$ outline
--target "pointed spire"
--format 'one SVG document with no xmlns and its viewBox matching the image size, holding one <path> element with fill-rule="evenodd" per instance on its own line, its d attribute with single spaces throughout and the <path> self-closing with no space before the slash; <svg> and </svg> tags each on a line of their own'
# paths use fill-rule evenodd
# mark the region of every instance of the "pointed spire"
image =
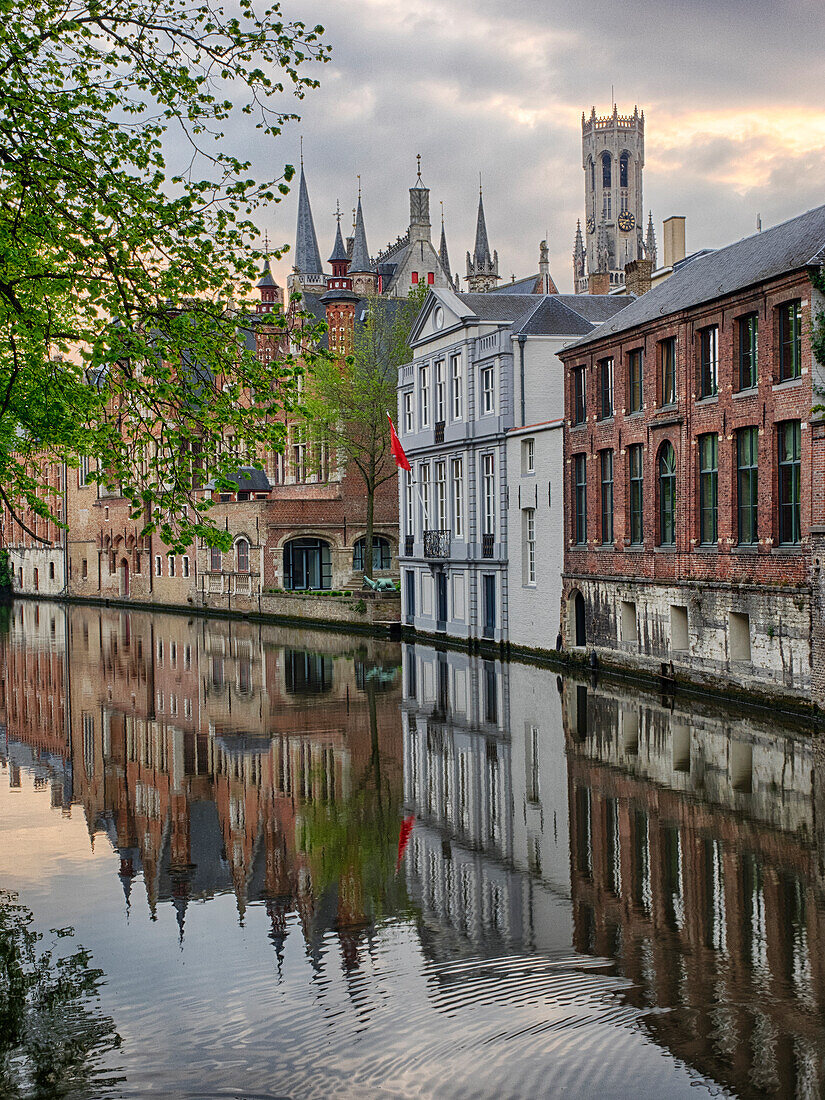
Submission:
<svg viewBox="0 0 825 1100">
<path fill-rule="evenodd" d="M 296 236 L 296 242 L 293 267 L 302 274 L 321 274 L 323 270 L 303 166 L 303 156 L 301 152 L 301 168 L 299 190 L 298 213 Z"/>
<path fill-rule="evenodd" d="M 483 196 L 481 182 L 481 177 L 479 177 L 479 200 L 474 255 L 474 261 L 477 266 L 480 262 L 491 263 L 491 258 L 486 226 L 483 204 Z"/>
<path fill-rule="evenodd" d="M 657 251 L 654 226 L 652 216 L 652 211 L 650 211 L 645 243 L 645 257 L 652 262 L 654 271 L 657 266 Z"/>
<path fill-rule="evenodd" d="M 341 218 L 340 203 L 337 203 L 337 207 L 335 215 L 337 222 L 337 227 L 335 241 L 333 251 L 329 259 L 330 264 L 342 262 L 348 263 L 348 255 L 343 240 L 340 223 Z"/>
<path fill-rule="evenodd" d="M 272 287 L 277 285 L 272 275 L 270 265 L 269 257 L 267 255 L 264 265 L 261 277 L 256 285 L 259 288 L 268 287 Z"/>
<path fill-rule="evenodd" d="M 371 261 L 366 237 L 360 192 L 360 176 L 359 179 L 359 196 L 356 211 L 353 246 L 350 264 L 350 273 L 370 273 L 375 270 L 374 265 Z"/>
<path fill-rule="evenodd" d="M 446 239 L 444 219 L 443 202 L 441 202 L 441 236 L 439 248 L 439 257 L 443 271 L 451 286 L 453 285 Z"/>
</svg>

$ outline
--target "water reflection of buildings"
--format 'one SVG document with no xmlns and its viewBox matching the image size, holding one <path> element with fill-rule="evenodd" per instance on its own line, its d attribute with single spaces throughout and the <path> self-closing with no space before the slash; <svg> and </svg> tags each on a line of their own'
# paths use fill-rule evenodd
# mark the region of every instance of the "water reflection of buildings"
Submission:
<svg viewBox="0 0 825 1100">
<path fill-rule="evenodd" d="M 646 1026 L 655 1039 L 695 1069 L 744 1095 L 819 1096 L 823 1085 L 825 981 L 823 909 L 814 818 L 814 750 L 810 737 L 764 721 L 737 719 L 694 703 L 682 710 L 669 699 L 645 698 L 555 678 L 549 672 L 407 645 L 404 654 L 404 747 L 406 808 L 417 816 L 408 863 L 409 893 L 422 907 L 425 944 L 436 958 L 502 946 L 564 950 L 572 942 L 577 951 L 614 960 L 617 972 L 633 981 L 626 1000 L 645 1013 Z"/>
<path fill-rule="evenodd" d="M 82 805 L 92 841 L 104 833 L 119 857 L 117 868 L 129 904 L 136 878 L 142 877 L 150 910 L 170 901 L 176 908 L 182 936 L 188 901 L 233 891 L 241 918 L 249 901 L 264 901 L 272 919 L 272 938 L 281 948 L 289 914 L 296 911 L 314 955 L 325 932 L 342 928 L 342 951 L 353 957 L 352 928 L 368 929 L 370 899 L 358 895 L 364 911 L 354 914 L 352 886 L 318 880 L 311 825 L 316 817 L 333 816 L 367 780 L 371 763 L 380 758 L 390 813 L 400 800 L 400 737 L 395 686 L 398 648 L 359 641 L 355 656 L 346 650 L 353 643 L 293 631 L 293 648 L 283 646 L 276 632 L 245 623 L 213 622 L 176 617 L 24 603 L 16 606 L 4 651 L 3 703 L 8 732 L 3 762 L 10 766 L 12 784 L 20 762 L 53 781 L 53 804 Z"/>
</svg>

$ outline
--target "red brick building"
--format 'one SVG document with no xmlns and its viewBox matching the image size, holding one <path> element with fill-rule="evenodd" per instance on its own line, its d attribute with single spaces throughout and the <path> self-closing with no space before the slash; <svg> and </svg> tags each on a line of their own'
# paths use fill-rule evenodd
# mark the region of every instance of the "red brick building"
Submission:
<svg viewBox="0 0 825 1100">
<path fill-rule="evenodd" d="M 813 412 L 824 369 L 811 354 L 811 320 L 824 306 L 810 279 L 825 255 L 825 206 L 722 249 L 680 262 L 673 275 L 560 355 L 566 367 L 565 510 L 568 524 L 563 592 L 567 648 L 596 652 L 605 661 L 775 696 L 807 696 L 822 674 L 821 633 L 821 599 L 812 601 L 812 584 L 819 584 L 819 556 L 825 541 L 825 423 Z"/>
</svg>

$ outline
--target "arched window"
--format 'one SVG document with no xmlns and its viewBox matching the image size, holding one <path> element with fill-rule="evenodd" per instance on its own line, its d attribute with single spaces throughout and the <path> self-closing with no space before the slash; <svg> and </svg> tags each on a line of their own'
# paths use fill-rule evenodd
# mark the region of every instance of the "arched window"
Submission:
<svg viewBox="0 0 825 1100">
<path fill-rule="evenodd" d="M 236 543 L 236 568 L 238 572 L 244 573 L 249 572 L 250 566 L 250 546 L 249 541 L 245 538 L 241 538 Z"/>
<path fill-rule="evenodd" d="M 391 551 L 389 542 L 386 538 L 379 536 L 373 536 L 373 571 L 385 571 L 391 569 Z M 353 566 L 354 571 L 364 571 L 366 555 L 366 538 L 360 538 L 354 543 Z"/>
<path fill-rule="evenodd" d="M 592 158 L 588 158 L 588 167 L 590 182 L 591 190 L 594 191 L 596 186 L 595 181 L 595 166 L 594 162 Z"/>
<path fill-rule="evenodd" d="M 571 636 L 576 647 L 584 647 L 586 643 L 586 628 L 585 605 L 584 597 L 580 591 L 574 590 L 571 594 L 569 603 Z"/>
<path fill-rule="evenodd" d="M 331 589 L 332 574 L 330 545 L 323 540 L 314 538 L 303 538 L 287 542 L 284 547 L 284 587 L 289 590 Z"/>
<path fill-rule="evenodd" d="M 611 172 L 612 162 L 611 155 L 606 151 L 602 156 L 602 184 L 603 188 L 610 188 L 612 176 Z"/>
<path fill-rule="evenodd" d="M 674 449 L 669 442 L 665 442 L 660 449 L 658 464 L 660 519 L 659 528 L 660 544 L 664 546 L 675 546 L 675 513 L 676 491 L 676 461 Z"/>
<path fill-rule="evenodd" d="M 622 152 L 620 159 L 620 188 L 628 188 L 629 165 L 630 157 L 629 152 Z"/>
</svg>

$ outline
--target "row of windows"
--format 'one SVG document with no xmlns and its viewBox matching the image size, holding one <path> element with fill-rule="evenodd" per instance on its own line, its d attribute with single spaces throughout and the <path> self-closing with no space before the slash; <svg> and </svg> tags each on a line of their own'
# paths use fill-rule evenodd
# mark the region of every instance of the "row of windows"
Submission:
<svg viewBox="0 0 825 1100">
<path fill-rule="evenodd" d="M 801 541 L 801 423 L 795 420 L 781 423 L 777 429 L 778 534 L 780 545 L 798 545 Z M 736 431 L 735 484 L 737 519 L 737 542 L 742 545 L 758 544 L 758 500 L 759 490 L 758 427 L 750 426 Z M 718 434 L 709 433 L 698 437 L 698 488 L 699 542 L 703 545 L 716 545 L 718 538 Z M 667 440 L 659 449 L 656 463 L 657 521 L 657 543 L 663 546 L 675 546 L 677 521 L 676 454 L 671 443 Z M 644 499 L 643 444 L 637 443 L 627 447 L 627 518 L 629 545 L 642 545 L 644 537 Z M 599 451 L 600 541 L 606 544 L 614 542 L 614 450 Z M 577 544 L 587 543 L 587 483 L 586 454 L 572 456 L 573 538 Z"/>
<path fill-rule="evenodd" d="M 435 278 L 434 277 L 434 272 L 426 272 L 426 279 L 427 285 L 434 285 Z M 413 271 L 411 274 L 411 283 L 416 286 L 419 282 L 419 272 Z M 422 279 L 424 274 L 422 271 L 421 275 Z"/>
<path fill-rule="evenodd" d="M 453 537 L 460 539 L 465 537 L 464 457 L 456 457 L 449 460 L 437 460 L 432 465 L 426 461 L 419 465 L 417 486 L 413 484 L 410 475 L 407 476 L 405 488 L 406 502 L 406 536 L 415 536 L 416 487 L 421 508 L 421 517 L 425 530 L 451 531 Z M 481 487 L 482 531 L 483 535 L 494 536 L 496 527 L 496 461 L 494 452 L 481 455 Z"/>
<path fill-rule="evenodd" d="M 612 184 L 612 158 L 610 152 L 606 151 L 601 154 L 601 182 L 603 188 L 610 188 Z M 628 188 L 629 170 L 631 156 L 629 152 L 623 151 L 619 159 L 619 187 Z M 595 190 L 596 184 L 596 174 L 595 163 L 592 158 L 588 158 L 588 164 L 590 175 L 591 190 Z"/>
<path fill-rule="evenodd" d="M 446 423 L 448 416 L 453 422 L 462 421 L 464 413 L 463 368 L 461 354 L 456 354 L 449 357 L 449 370 L 445 360 L 438 360 L 432 365 L 423 365 L 418 368 L 417 396 L 409 390 L 403 394 L 403 430 L 407 435 L 416 431 L 416 407 L 417 403 L 418 428 L 423 430 L 435 424 Z M 489 364 L 479 368 L 479 415 L 494 415 L 496 411 L 496 382 L 495 365 Z"/>
<path fill-rule="evenodd" d="M 795 300 L 784 304 L 776 310 L 778 353 L 777 381 L 782 382 L 799 377 L 801 372 L 801 301 Z M 737 388 L 742 391 L 756 387 L 758 380 L 758 315 L 754 311 L 736 320 L 736 343 L 734 351 L 737 368 Z M 717 395 L 719 386 L 719 325 L 710 325 L 700 330 L 697 337 L 697 392 L 700 399 Z M 676 372 L 676 337 L 670 337 L 657 344 L 657 405 L 664 406 L 675 404 L 677 397 Z M 642 411 L 644 390 L 644 355 L 642 349 L 634 349 L 627 354 L 626 383 L 627 414 Z M 614 357 L 606 357 L 597 363 L 598 391 L 596 397 L 596 415 L 600 420 L 614 416 Z M 582 364 L 572 369 L 572 424 L 579 424 L 585 421 L 587 413 L 586 368 Z"/>
</svg>

